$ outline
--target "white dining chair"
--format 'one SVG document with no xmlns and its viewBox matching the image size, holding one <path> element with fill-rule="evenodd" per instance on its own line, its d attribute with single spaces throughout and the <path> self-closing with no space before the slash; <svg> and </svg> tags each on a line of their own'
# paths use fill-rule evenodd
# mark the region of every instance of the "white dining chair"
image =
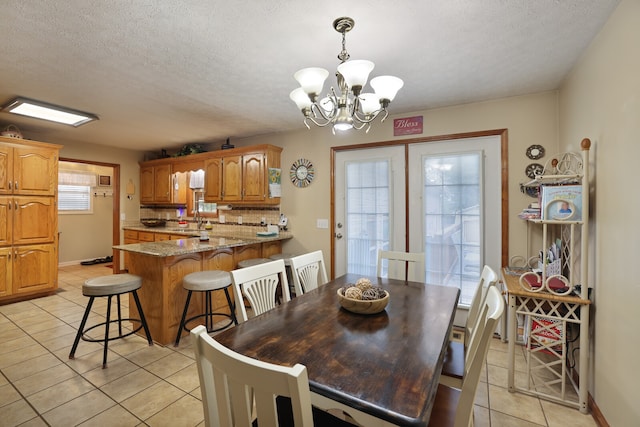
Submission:
<svg viewBox="0 0 640 427">
<path fill-rule="evenodd" d="M 465 366 L 468 362 L 469 355 L 468 346 L 478 324 L 481 309 L 486 298 L 488 290 L 496 285 L 499 277 L 493 269 L 485 265 L 472 299 L 464 329 L 464 337 L 463 342 L 450 340 L 445 355 L 445 359 L 442 370 L 440 379 L 440 383 L 452 387 L 460 388 L 463 386 Z"/>
<path fill-rule="evenodd" d="M 249 319 L 242 297 L 246 297 L 253 311 L 253 315 L 258 315 L 276 307 L 276 293 L 279 285 L 282 291 L 282 303 L 290 301 L 289 287 L 286 272 L 285 265 L 283 260 L 276 260 L 260 264 L 231 271 L 232 279 L 236 301 L 236 309 L 240 309 L 240 316 L 236 316 L 239 322 L 243 322 Z"/>
<path fill-rule="evenodd" d="M 429 427 L 468 427 L 473 425 L 473 413 L 474 401 L 483 365 L 486 359 L 491 339 L 501 316 L 504 314 L 505 302 L 503 297 L 496 287 L 492 286 L 488 289 L 485 301 L 481 304 L 479 318 L 469 343 L 468 349 L 469 355 L 468 362 L 465 366 L 464 381 L 461 389 L 439 384 L 429 422 Z"/>
<path fill-rule="evenodd" d="M 301 295 L 316 288 L 320 285 L 326 284 L 328 280 L 322 251 L 318 250 L 310 253 L 304 254 L 290 258 L 290 262 L 292 273 L 292 279 L 296 296 Z"/>
<path fill-rule="evenodd" d="M 381 250 L 378 252 L 377 269 L 377 276 L 382 278 L 383 264 L 386 264 L 387 277 L 393 279 L 424 282 L 426 274 L 425 265 L 425 252 L 418 253 L 395 251 L 385 251 Z"/>
<path fill-rule="evenodd" d="M 205 327 L 201 325 L 191 331 L 202 396 L 206 426 L 224 427 L 231 426 L 251 426 L 254 419 L 254 398 L 256 414 L 262 425 L 277 425 L 276 396 L 285 396 L 291 399 L 293 415 L 296 425 L 305 426 L 313 426 L 310 392 L 306 367 L 299 364 L 289 367 L 276 365 L 260 361 L 237 353 L 223 346 L 208 335 Z"/>
<path fill-rule="evenodd" d="M 307 370 L 304 365 L 296 364 L 292 367 L 273 364 L 242 355 L 222 345 L 209 335 L 204 325 L 200 325 L 191 330 L 201 392 L 206 427 L 251 427 L 257 418 L 258 426 L 295 426 L 308 427 L 325 425 L 345 427 L 353 425 L 333 415 L 312 406 Z"/>
</svg>

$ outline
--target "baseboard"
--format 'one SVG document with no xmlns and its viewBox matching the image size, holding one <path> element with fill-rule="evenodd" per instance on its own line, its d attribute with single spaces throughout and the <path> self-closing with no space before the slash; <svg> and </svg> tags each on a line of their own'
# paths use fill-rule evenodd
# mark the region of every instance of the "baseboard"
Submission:
<svg viewBox="0 0 640 427">
<path fill-rule="evenodd" d="M 594 420 L 598 427 L 610 427 L 604 416 L 597 405 L 595 401 L 590 393 L 588 393 L 588 398 L 587 400 L 588 408 Z M 571 369 L 571 374 L 573 381 L 577 384 L 579 384 L 579 377 L 578 373 L 575 369 Z"/>
<path fill-rule="evenodd" d="M 595 401 L 590 393 L 588 395 L 588 406 L 592 416 L 594 420 L 598 427 L 610 427 L 604 416 L 595 402 Z"/>
</svg>

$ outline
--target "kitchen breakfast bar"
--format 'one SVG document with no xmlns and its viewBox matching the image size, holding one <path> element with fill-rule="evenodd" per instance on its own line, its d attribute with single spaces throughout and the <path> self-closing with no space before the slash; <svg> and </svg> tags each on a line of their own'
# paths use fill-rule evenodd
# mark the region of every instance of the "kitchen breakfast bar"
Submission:
<svg viewBox="0 0 640 427">
<path fill-rule="evenodd" d="M 136 243 L 113 246 L 114 250 L 127 252 L 127 272 L 142 277 L 142 286 L 138 293 L 141 303 L 153 340 L 157 343 L 166 345 L 174 342 L 179 326 L 187 295 L 187 291 L 183 289 L 182 278 L 193 272 L 209 270 L 217 270 L 230 271 L 236 268 L 239 261 L 254 258 L 265 258 L 281 252 L 281 242 L 292 237 L 288 232 L 268 237 L 258 237 L 254 235 L 210 236 L 208 240 L 187 236 L 183 239 Z M 191 299 L 188 317 L 204 313 L 204 299 L 201 292 L 195 292 Z M 230 313 L 224 292 L 214 292 L 212 305 L 215 312 Z M 131 318 L 139 318 L 136 307 L 132 304 L 129 308 Z M 196 327 L 192 323 L 189 328 Z M 189 333 L 183 330 L 183 335 Z"/>
</svg>

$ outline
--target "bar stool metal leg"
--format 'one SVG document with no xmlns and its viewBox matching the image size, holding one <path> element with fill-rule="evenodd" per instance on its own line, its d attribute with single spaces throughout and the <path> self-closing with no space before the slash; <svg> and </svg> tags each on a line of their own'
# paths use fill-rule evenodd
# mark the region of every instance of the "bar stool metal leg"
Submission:
<svg viewBox="0 0 640 427">
<path fill-rule="evenodd" d="M 238 325 L 238 322 L 235 313 L 235 303 L 232 302 L 228 291 L 228 288 L 224 288 L 225 295 L 229 306 L 232 320 L 234 324 L 234 325 Z"/>
<path fill-rule="evenodd" d="M 188 292 L 186 301 L 181 320 L 179 326 L 175 342 L 174 343 L 174 347 L 178 347 L 182 332 L 185 326 L 185 323 L 188 310 L 190 301 L 192 295 L 192 291 L 190 289 Z"/>
<path fill-rule="evenodd" d="M 137 290 L 133 290 L 135 291 L 132 291 L 138 312 L 140 316 L 140 320 L 144 329 L 148 342 L 149 345 L 152 346 L 153 342 L 147 322 L 144 314 L 142 308 L 139 298 L 137 294 Z"/>
<path fill-rule="evenodd" d="M 108 297 L 107 312 L 105 326 L 105 335 L 103 355 L 103 364 L 102 368 L 106 370 L 107 364 L 107 355 L 108 351 L 109 333 L 110 321 L 111 307 L 111 303 L 112 297 L 110 294 Z M 118 309 L 119 312 L 119 306 Z M 119 299 L 118 302 L 119 304 Z"/>
<path fill-rule="evenodd" d="M 80 340 L 83 334 L 84 329 L 95 298 L 96 297 L 90 297 L 89 301 L 85 310 L 82 320 L 75 338 L 74 343 L 71 350 L 69 355 L 69 359 L 73 360 Z"/>
</svg>

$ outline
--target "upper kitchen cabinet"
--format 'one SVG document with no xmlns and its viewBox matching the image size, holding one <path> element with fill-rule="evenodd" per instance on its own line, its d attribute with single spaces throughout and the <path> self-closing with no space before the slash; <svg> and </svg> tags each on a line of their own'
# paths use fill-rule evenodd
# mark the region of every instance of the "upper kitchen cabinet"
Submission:
<svg viewBox="0 0 640 427">
<path fill-rule="evenodd" d="M 270 194 L 269 183 L 269 169 L 281 169 L 280 157 L 282 149 L 271 145 L 260 145 L 250 147 L 238 148 L 217 152 L 217 156 L 205 161 L 205 189 L 204 198 L 206 202 L 280 204 L 280 197 L 274 197 Z"/>
<path fill-rule="evenodd" d="M 22 141 L 12 138 L 0 137 L 0 194 L 42 195 L 53 196 L 57 190 L 58 148 L 50 148 L 45 144 L 29 141 L 29 145 L 15 144 Z"/>
<path fill-rule="evenodd" d="M 159 204 L 185 204 L 187 198 L 186 194 L 187 182 L 186 180 L 187 174 L 181 172 L 173 173 L 171 162 L 153 165 L 147 164 L 141 164 L 140 177 L 140 198 L 142 203 Z"/>
<path fill-rule="evenodd" d="M 282 148 L 266 144 L 194 154 L 182 157 L 153 160 L 140 163 L 140 195 L 142 204 L 187 204 L 188 189 L 184 196 L 180 190 L 189 187 L 188 172 L 201 169 L 205 170 L 204 201 L 217 203 L 252 204 L 269 204 L 276 205 L 280 203 L 280 197 L 271 196 L 269 186 L 269 169 L 276 169 L 279 173 L 281 166 L 281 156 Z"/>
</svg>

